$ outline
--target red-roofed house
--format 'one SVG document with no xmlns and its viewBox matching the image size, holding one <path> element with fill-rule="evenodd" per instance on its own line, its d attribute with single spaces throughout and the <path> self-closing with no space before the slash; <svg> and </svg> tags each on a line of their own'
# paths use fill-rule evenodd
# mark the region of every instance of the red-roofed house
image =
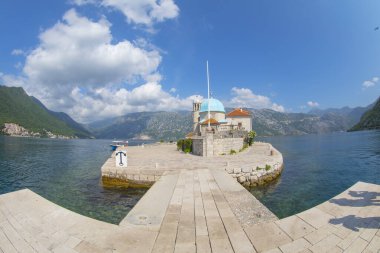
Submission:
<svg viewBox="0 0 380 253">
<path fill-rule="evenodd" d="M 227 114 L 226 115 L 226 120 L 228 125 L 237 126 L 238 129 L 242 130 L 251 131 L 252 129 L 252 116 L 250 112 L 242 109 L 243 108 L 237 108 Z"/>
</svg>

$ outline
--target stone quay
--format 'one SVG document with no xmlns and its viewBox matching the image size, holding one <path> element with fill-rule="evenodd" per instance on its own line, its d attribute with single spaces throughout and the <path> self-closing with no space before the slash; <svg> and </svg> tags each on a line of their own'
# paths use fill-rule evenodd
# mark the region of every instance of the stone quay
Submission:
<svg viewBox="0 0 380 253">
<path fill-rule="evenodd" d="M 281 174 L 283 167 L 283 159 L 282 154 L 269 143 L 255 142 L 252 146 L 242 151 L 232 155 L 228 154 L 210 157 L 199 156 L 188 154 L 178 151 L 176 145 L 172 144 L 156 144 L 140 146 L 132 146 L 127 148 L 128 163 L 128 167 L 117 167 L 115 163 L 115 151 L 112 155 L 101 168 L 102 179 L 104 184 L 118 184 L 134 186 L 151 186 L 154 182 L 158 180 L 165 171 L 174 171 L 184 169 L 188 170 L 197 169 L 216 169 L 225 171 L 244 186 L 249 187 L 263 184 L 271 181 L 275 179 Z"/>
</svg>

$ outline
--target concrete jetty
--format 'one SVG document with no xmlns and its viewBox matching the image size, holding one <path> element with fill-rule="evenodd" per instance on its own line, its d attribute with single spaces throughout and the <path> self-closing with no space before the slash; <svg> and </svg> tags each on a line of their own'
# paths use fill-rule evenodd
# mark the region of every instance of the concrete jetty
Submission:
<svg viewBox="0 0 380 253">
<path fill-rule="evenodd" d="M 361 182 L 357 183 L 339 195 L 315 207 L 303 212 L 280 220 L 243 187 L 229 168 L 236 168 L 236 174 L 252 173 L 246 168 L 252 168 L 259 162 L 263 165 L 277 163 L 280 156 L 269 151 L 263 143 L 253 147 L 259 155 L 248 161 L 244 157 L 250 154 L 248 150 L 230 158 L 229 165 L 223 157 L 214 160 L 222 167 L 217 167 L 205 158 L 200 162 L 193 164 L 191 155 L 180 154 L 186 166 L 178 167 L 178 160 L 175 154 L 165 156 L 165 145 L 155 149 L 144 148 L 149 156 L 129 160 L 130 167 L 138 176 L 138 180 L 145 179 L 145 171 L 152 173 L 155 183 L 118 225 L 110 224 L 86 217 L 59 206 L 49 201 L 27 189 L 0 195 L 0 252 L 69 252 L 89 253 L 106 252 L 136 252 L 140 253 L 161 252 L 222 252 L 269 252 L 273 253 L 300 252 L 380 252 L 380 186 Z M 124 171 L 115 171 L 116 174 L 131 175 Z M 131 158 L 134 149 L 128 149 Z M 244 167 L 245 162 L 251 162 L 248 167 Z M 138 170 L 138 166 L 146 166 Z"/>
</svg>

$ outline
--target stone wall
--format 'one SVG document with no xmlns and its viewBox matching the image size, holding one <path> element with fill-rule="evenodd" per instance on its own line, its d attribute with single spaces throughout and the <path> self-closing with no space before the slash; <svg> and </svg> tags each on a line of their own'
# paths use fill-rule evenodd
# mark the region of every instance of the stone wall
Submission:
<svg viewBox="0 0 380 253">
<path fill-rule="evenodd" d="M 271 181 L 272 181 L 281 175 L 283 167 L 283 158 L 281 153 L 272 146 L 273 145 L 268 144 L 269 147 L 268 154 L 274 158 L 270 162 L 259 164 L 261 165 L 249 165 L 241 167 L 235 167 L 235 168 L 227 166 L 225 170 L 234 178 L 245 187 L 253 187 L 258 185 L 262 185 Z"/>
<path fill-rule="evenodd" d="M 101 168 L 102 181 L 104 185 L 115 185 L 137 187 L 149 187 L 155 182 L 160 179 L 164 171 L 156 169 L 157 170 L 143 169 L 135 169 L 128 167 L 116 167 L 114 157 L 110 157 Z"/>
<path fill-rule="evenodd" d="M 204 152 L 205 150 L 204 146 L 205 142 L 204 143 L 203 138 L 199 137 L 200 138 L 194 138 L 192 139 L 193 143 L 193 148 L 192 146 L 193 152 L 191 152 L 195 155 L 200 156 L 205 156 Z"/>
<path fill-rule="evenodd" d="M 235 150 L 237 153 L 243 147 L 244 139 L 242 138 L 218 138 L 220 139 L 215 138 L 214 141 L 214 156 L 225 154 L 225 155 L 230 154 L 231 149 L 232 150 Z"/>
<path fill-rule="evenodd" d="M 206 136 L 193 138 L 193 154 L 200 156 L 209 156 L 207 157 L 214 156 L 225 155 L 230 154 L 231 149 L 237 152 L 243 147 L 244 139 L 240 137 L 236 138 L 225 138 L 221 136 L 210 134 L 212 133 L 206 133 Z"/>
</svg>

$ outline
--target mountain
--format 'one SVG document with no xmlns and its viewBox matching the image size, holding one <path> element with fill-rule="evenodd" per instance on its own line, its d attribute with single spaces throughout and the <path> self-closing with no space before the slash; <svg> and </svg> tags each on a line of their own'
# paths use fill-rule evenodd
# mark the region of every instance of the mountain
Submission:
<svg viewBox="0 0 380 253">
<path fill-rule="evenodd" d="M 257 110 L 251 110 L 253 117 L 253 127 L 259 136 L 288 135 L 293 135 L 314 134 L 341 131 L 347 130 L 347 126 L 344 117 L 331 114 L 332 113 L 326 113 L 320 116 L 318 115 L 302 113 L 287 113 L 279 112 L 268 109 L 261 109 Z"/>
<path fill-rule="evenodd" d="M 55 112 L 50 110 L 41 102 L 36 98 L 32 96 L 31 97 L 31 98 L 52 116 L 66 123 L 66 125 L 75 130 L 75 135 L 79 138 L 88 138 L 92 136 L 92 133 L 91 133 L 82 125 L 74 120 L 67 114 L 63 112 Z"/>
<path fill-rule="evenodd" d="M 341 131 L 345 131 L 359 121 L 361 115 L 364 110 L 363 108 L 346 108 L 339 109 L 316 110 L 311 113 L 284 113 L 275 111 L 268 109 L 247 109 L 253 114 L 253 127 L 259 136 L 288 135 L 314 134 Z M 123 116 L 92 123 L 86 126 L 98 138 L 142 139 L 147 138 L 157 140 L 175 140 L 183 137 L 192 130 L 192 113 L 188 111 L 180 112 L 144 112 L 127 114 Z M 233 108 L 226 108 L 226 111 L 231 111 Z"/>
<path fill-rule="evenodd" d="M 0 128 L 5 129 L 5 123 L 12 123 L 12 128 L 22 129 L 25 135 L 42 136 L 55 136 L 75 138 L 75 137 L 82 138 L 88 138 L 92 135 L 67 115 L 68 114 L 54 112 L 49 110 L 39 101 L 35 98 L 27 95 L 27 93 L 21 88 L 0 86 Z"/>
<path fill-rule="evenodd" d="M 347 128 L 348 129 L 358 123 L 360 119 L 363 114 L 374 106 L 374 104 L 371 104 L 365 107 L 358 107 L 352 108 L 348 107 L 336 108 L 330 108 L 322 110 L 320 109 L 314 109 L 309 112 L 309 114 L 314 114 L 319 116 L 328 115 L 328 114 L 332 116 L 342 117 L 344 121 L 344 123 Z"/>
<path fill-rule="evenodd" d="M 376 129 L 380 129 L 380 96 L 375 103 L 372 108 L 365 112 L 361 118 L 358 124 L 357 124 L 349 130 L 351 131 L 368 130 Z"/>
<path fill-rule="evenodd" d="M 180 112 L 144 112 L 132 113 L 122 116 L 96 122 L 87 125 L 88 129 L 93 132 L 96 137 L 110 139 L 116 138 L 123 139 L 149 139 L 158 140 L 162 139 L 167 140 L 176 140 L 185 136 L 188 132 L 192 131 L 192 113 L 188 111 L 184 111 Z"/>
</svg>

